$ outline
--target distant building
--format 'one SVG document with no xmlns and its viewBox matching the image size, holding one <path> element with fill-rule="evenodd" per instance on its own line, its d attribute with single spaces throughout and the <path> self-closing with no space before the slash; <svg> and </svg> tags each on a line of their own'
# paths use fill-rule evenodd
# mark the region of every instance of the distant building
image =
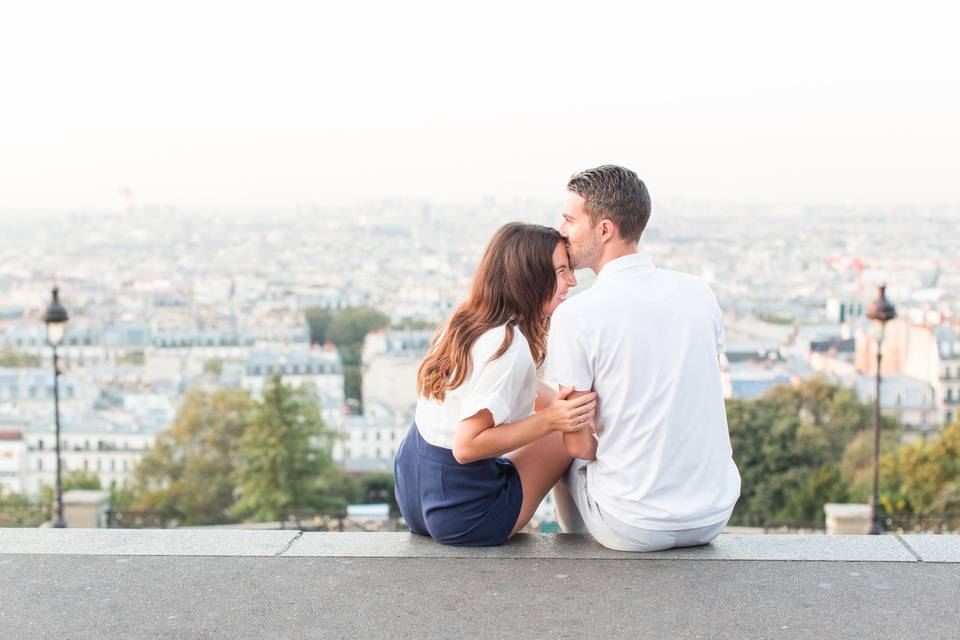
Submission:
<svg viewBox="0 0 960 640">
<path fill-rule="evenodd" d="M 434 331 L 410 331 L 382 330 L 369 333 L 365 338 L 362 353 L 362 394 L 365 408 L 379 404 L 386 407 L 397 416 L 412 417 L 417 400 L 416 378 L 418 368 L 434 337 Z"/>
<path fill-rule="evenodd" d="M 22 406 L 31 406 L 52 407 L 53 395 L 53 368 L 0 368 L 0 403 L 16 403 Z M 61 375 L 59 381 L 59 396 L 61 401 L 68 402 L 80 396 L 80 386 L 71 375 Z"/>
<path fill-rule="evenodd" d="M 862 317 L 865 312 L 865 305 L 862 301 L 854 300 L 841 300 L 837 298 L 829 298 L 826 304 L 826 316 L 828 321 L 839 324 L 843 324 Z"/>
<path fill-rule="evenodd" d="M 97 474 L 103 487 L 108 488 L 114 484 L 119 489 L 131 488 L 133 479 L 132 472 L 143 456 L 154 444 L 156 432 L 167 425 L 141 422 L 124 412 L 106 411 L 79 415 L 61 415 L 61 456 L 63 472 L 80 471 Z M 34 419 L 23 436 L 26 444 L 26 468 L 24 492 L 36 498 L 44 484 L 54 486 L 56 469 L 55 434 L 52 418 Z"/>
<path fill-rule="evenodd" d="M 341 441 L 334 447 L 333 456 L 346 473 L 392 472 L 394 459 L 398 446 L 410 428 L 410 423 L 405 419 L 390 415 L 376 418 L 365 416 L 348 416 L 341 431 Z"/>
<path fill-rule="evenodd" d="M 728 364 L 774 362 L 782 360 L 779 350 L 779 345 L 773 342 L 761 341 L 750 341 L 748 342 L 731 342 L 726 345 L 723 358 Z"/>
<path fill-rule="evenodd" d="M 807 356 L 807 361 L 811 368 L 816 371 L 834 376 L 845 377 L 855 376 L 857 372 L 855 364 L 855 350 L 856 342 L 854 338 L 834 339 L 810 341 Z"/>
<path fill-rule="evenodd" d="M 27 446 L 21 430 L 15 430 L 4 427 L 0 419 L 0 493 L 24 493 L 26 485 L 27 454 Z"/>
<path fill-rule="evenodd" d="M 886 374 L 881 381 L 881 410 L 886 414 L 896 418 L 903 429 L 903 440 L 908 441 L 927 438 L 929 434 L 939 431 L 938 409 L 933 388 L 928 382 L 911 378 L 902 374 Z M 876 390 L 875 375 L 861 374 L 856 379 L 856 390 L 859 397 L 865 403 L 874 403 Z"/>
<path fill-rule="evenodd" d="M 792 376 L 782 364 L 769 363 L 765 364 L 747 361 L 728 364 L 721 372 L 721 381 L 726 399 L 752 400 L 760 397 L 778 385 L 791 384 Z"/>
<path fill-rule="evenodd" d="M 201 375 L 206 363 L 213 360 L 228 361 L 246 361 L 256 342 L 253 336 L 234 327 L 208 328 L 183 327 L 179 328 L 157 330 L 153 332 L 151 344 L 144 352 L 144 376 L 150 381 L 178 380 L 185 375 L 192 376 Z"/>
<path fill-rule="evenodd" d="M 251 319 L 250 330 L 258 348 L 297 344 L 310 345 L 310 329 L 304 312 L 297 309 L 272 308 L 264 312 L 258 313 Z"/>
<path fill-rule="evenodd" d="M 258 349 L 250 353 L 245 366 L 245 371 L 241 379 L 241 387 L 251 392 L 254 397 L 260 397 L 265 386 L 274 375 L 279 375 L 283 383 L 299 388 L 305 388 L 316 394 L 321 406 L 321 414 L 327 426 L 338 427 L 343 423 L 345 399 L 343 368 L 339 353 L 331 346 L 325 348 L 300 346 L 276 349 Z"/>
<path fill-rule="evenodd" d="M 936 413 L 931 419 L 936 424 L 949 424 L 960 418 L 960 334 L 955 327 L 944 323 L 932 324 L 915 314 L 909 313 L 888 323 L 885 331 L 882 365 L 884 375 L 899 373 L 928 384 L 933 390 Z M 876 371 L 876 340 L 870 331 L 862 330 L 857 334 L 856 351 L 856 365 L 859 372 L 871 374 Z"/>
<path fill-rule="evenodd" d="M 99 325 L 81 318 L 71 320 L 66 329 L 62 343 L 58 348 L 58 356 L 65 367 L 100 364 L 109 361 L 110 354 L 103 345 Z M 0 350 L 7 348 L 39 358 L 47 363 L 51 357 L 51 349 L 47 342 L 46 329 L 41 321 L 34 319 L 25 319 L 5 322 L 0 326 Z"/>
</svg>

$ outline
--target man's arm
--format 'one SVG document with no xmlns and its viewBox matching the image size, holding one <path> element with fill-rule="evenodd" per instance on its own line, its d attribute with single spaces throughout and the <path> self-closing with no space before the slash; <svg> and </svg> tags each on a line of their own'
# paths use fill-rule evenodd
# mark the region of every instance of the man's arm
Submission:
<svg viewBox="0 0 960 640">
<path fill-rule="evenodd" d="M 568 398 L 578 397 L 590 392 L 594 382 L 593 360 L 586 340 L 587 332 L 571 307 L 562 304 L 552 316 L 548 342 L 545 378 L 564 387 L 571 387 L 575 389 Z M 563 441 L 568 452 L 578 458 L 588 460 L 596 459 L 597 440 L 593 433 L 594 415 L 589 426 L 575 434 L 564 434 Z"/>
<path fill-rule="evenodd" d="M 563 443 L 568 452 L 574 457 L 585 460 L 595 460 L 597 449 L 597 439 L 594 433 L 594 425 L 595 415 L 590 417 L 590 424 L 587 428 L 574 432 L 567 432 L 562 434 Z M 567 397 L 571 400 L 592 392 L 588 391 L 574 391 Z"/>
</svg>

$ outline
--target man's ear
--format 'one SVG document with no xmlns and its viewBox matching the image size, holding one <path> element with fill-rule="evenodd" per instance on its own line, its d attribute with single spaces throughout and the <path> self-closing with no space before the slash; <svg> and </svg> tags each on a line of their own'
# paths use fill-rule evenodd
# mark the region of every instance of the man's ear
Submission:
<svg viewBox="0 0 960 640">
<path fill-rule="evenodd" d="M 601 220 L 599 224 L 600 226 L 601 236 L 600 238 L 602 242 L 607 242 L 611 241 L 617 237 L 619 233 L 619 230 L 616 224 L 612 221 L 606 218 Z"/>
</svg>

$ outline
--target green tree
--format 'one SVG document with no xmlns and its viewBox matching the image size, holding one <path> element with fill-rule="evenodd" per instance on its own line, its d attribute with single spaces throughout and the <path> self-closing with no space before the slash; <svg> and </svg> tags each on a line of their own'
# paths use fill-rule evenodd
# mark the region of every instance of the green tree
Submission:
<svg viewBox="0 0 960 640">
<path fill-rule="evenodd" d="M 847 481 L 841 463 L 848 445 L 858 433 L 870 424 L 871 410 L 851 390 L 831 384 L 818 376 L 797 386 L 778 386 L 756 401 L 727 401 L 727 412 L 734 457 L 742 476 L 742 492 L 731 523 L 758 526 L 769 520 L 819 521 L 823 516 L 823 503 L 847 500 Z"/>
<path fill-rule="evenodd" d="M 12 367 L 16 368 L 27 367 L 37 367 L 41 366 L 41 359 L 37 356 L 16 351 L 8 346 L 0 350 L 0 367 Z"/>
<path fill-rule="evenodd" d="M 206 360 L 203 364 L 203 372 L 206 374 L 210 374 L 214 376 L 220 376 L 223 370 L 224 360 L 220 358 L 213 358 Z"/>
<path fill-rule="evenodd" d="M 328 337 L 338 348 L 351 347 L 347 355 L 341 354 L 345 361 L 351 364 L 360 364 L 360 348 L 367 333 L 389 326 L 390 318 L 384 314 L 374 309 L 353 307 L 347 307 L 339 312 L 330 324 Z"/>
<path fill-rule="evenodd" d="M 310 330 L 310 337 L 311 343 L 322 345 L 328 340 L 328 330 L 335 317 L 334 312 L 329 309 L 321 307 L 310 307 L 305 312 L 306 317 Z"/>
<path fill-rule="evenodd" d="M 880 500 L 886 510 L 924 515 L 935 514 L 960 514 L 960 421 L 945 428 L 940 438 L 934 441 L 904 444 L 899 449 L 882 456 Z"/>
<path fill-rule="evenodd" d="M 356 413 L 362 413 L 362 371 L 360 365 L 347 365 L 343 365 L 344 381 L 344 395 L 347 401 L 347 405 L 356 411 Z"/>
<path fill-rule="evenodd" d="M 872 422 L 865 429 L 859 432 L 845 448 L 841 464 L 844 483 L 848 489 L 847 501 L 857 503 L 868 503 L 872 489 L 872 472 L 873 433 Z M 884 427 L 881 431 L 879 477 L 881 505 L 886 511 L 903 511 L 903 506 L 898 507 L 891 502 L 884 504 L 883 498 L 886 488 L 896 472 L 892 467 L 889 456 L 900 449 L 899 430 L 893 427 L 889 419 L 885 419 Z"/>
<path fill-rule="evenodd" d="M 430 321 L 417 318 L 403 318 L 402 320 L 394 324 L 393 328 L 400 330 L 412 331 L 433 330 L 437 330 L 437 323 L 433 321 Z"/>
<path fill-rule="evenodd" d="M 118 364 L 127 364 L 135 366 L 141 366 L 145 364 L 145 354 L 143 350 L 133 350 L 118 357 L 117 360 Z"/>
<path fill-rule="evenodd" d="M 80 470 L 66 471 L 62 475 L 62 485 L 64 493 L 73 490 L 99 490 L 102 488 L 99 476 L 94 472 Z M 55 485 L 43 484 L 40 489 L 39 504 L 48 505 L 52 505 L 55 499 Z"/>
<path fill-rule="evenodd" d="M 112 508 L 117 509 L 130 507 L 135 503 L 136 495 L 132 490 L 119 488 L 118 489 L 116 481 L 111 481 L 110 488 L 110 504 Z"/>
<path fill-rule="evenodd" d="M 153 448 L 144 456 L 134 472 L 137 496 L 132 505 L 138 508 L 158 508 L 169 518 L 175 518 L 186 525 L 205 525 L 231 522 L 230 508 L 233 502 L 235 487 L 234 474 L 237 464 L 240 441 L 257 405 L 245 391 L 219 390 L 212 393 L 191 389 L 182 403 L 172 427 L 159 434 Z"/>
<path fill-rule="evenodd" d="M 3 485 L 0 485 L 0 527 L 37 527 L 51 519 L 52 509 L 52 501 L 44 502 L 35 502 L 23 494 L 4 491 Z"/>
<path fill-rule="evenodd" d="M 304 509 L 317 507 L 332 480 L 338 475 L 329 454 L 334 434 L 325 428 L 316 401 L 304 391 L 283 384 L 278 375 L 264 389 L 263 398 L 241 439 L 238 454 L 238 466 L 234 474 L 240 496 L 230 509 L 232 515 L 259 521 L 287 520 L 291 516 L 297 519 Z"/>
<path fill-rule="evenodd" d="M 362 348 L 364 339 L 369 332 L 389 326 L 389 317 L 382 313 L 373 309 L 348 307 L 340 311 L 330 324 L 327 336 L 337 347 L 343 364 L 345 383 L 345 396 L 350 404 L 355 407 L 358 412 L 362 410 L 362 383 L 361 362 Z"/>
<path fill-rule="evenodd" d="M 395 479 L 393 473 L 373 473 L 364 475 L 360 477 L 361 488 L 361 494 L 360 499 L 365 503 L 387 503 L 390 507 L 391 513 L 399 513 L 399 508 L 396 501 L 394 487 L 395 489 Z"/>
</svg>

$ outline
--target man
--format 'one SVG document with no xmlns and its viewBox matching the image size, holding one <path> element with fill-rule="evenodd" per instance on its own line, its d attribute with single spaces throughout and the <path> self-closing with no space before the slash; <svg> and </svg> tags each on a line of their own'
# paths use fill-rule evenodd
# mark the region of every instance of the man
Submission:
<svg viewBox="0 0 960 640">
<path fill-rule="evenodd" d="M 594 428 L 563 435 L 565 446 L 576 459 L 555 490 L 558 518 L 565 532 L 588 532 L 605 547 L 627 551 L 653 551 L 708 543 L 722 531 L 740 494 L 740 477 L 732 457 L 718 361 L 724 345 L 722 312 L 709 286 L 696 276 L 656 268 L 649 256 L 637 252 L 637 244 L 650 216 L 650 197 L 644 184 L 632 170 L 606 164 L 574 175 L 567 184 L 568 196 L 560 231 L 569 243 L 571 267 L 592 269 L 598 276 L 592 287 L 561 304 L 552 316 L 545 378 L 580 393 L 597 391 L 598 405 Z"/>
</svg>

